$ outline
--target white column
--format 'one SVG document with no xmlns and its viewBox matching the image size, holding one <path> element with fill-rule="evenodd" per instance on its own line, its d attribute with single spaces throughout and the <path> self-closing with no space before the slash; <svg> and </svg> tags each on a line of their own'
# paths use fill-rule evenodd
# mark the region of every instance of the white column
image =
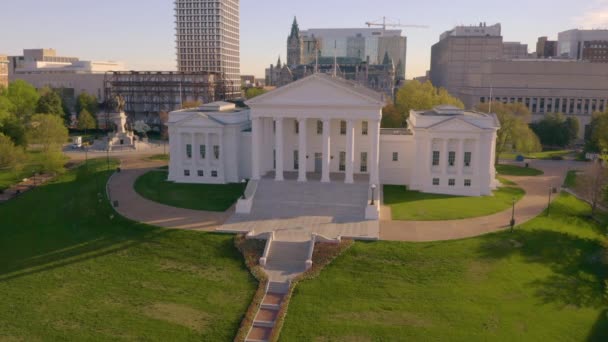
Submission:
<svg viewBox="0 0 608 342">
<path fill-rule="evenodd" d="M 253 118 L 252 121 L 252 180 L 259 180 L 261 177 L 260 173 L 261 157 L 261 118 Z"/>
<path fill-rule="evenodd" d="M 307 182 L 307 161 L 306 157 L 307 153 L 307 119 L 303 118 L 298 120 L 299 132 L 298 130 L 299 136 L 299 145 L 298 152 L 299 162 L 298 160 L 299 168 L 299 173 L 298 182 Z"/>
<path fill-rule="evenodd" d="M 323 119 L 323 147 L 322 156 L 323 160 L 322 171 L 322 177 L 321 182 L 327 183 L 330 182 L 331 145 L 331 119 Z"/>
<path fill-rule="evenodd" d="M 200 152 L 196 142 L 196 134 L 194 133 L 190 133 L 191 137 L 192 152 L 192 156 L 193 164 L 195 168 L 198 168 L 200 159 Z M 198 170 L 193 170 L 194 173 L 198 172 L 196 171 Z"/>
<path fill-rule="evenodd" d="M 205 144 L 206 154 L 205 152 L 206 165 L 208 168 L 211 167 L 212 162 L 213 148 L 211 140 L 211 134 L 212 133 L 208 132 L 205 135 Z M 211 175 L 211 170 L 207 169 L 209 170 L 205 170 L 206 174 Z"/>
<path fill-rule="evenodd" d="M 465 140 L 460 138 L 459 143 L 459 149 L 457 155 L 456 165 L 458 166 L 458 176 L 462 176 L 464 169 L 465 165 L 464 162 L 464 158 L 465 154 L 464 147 Z"/>
<path fill-rule="evenodd" d="M 379 186 L 379 142 L 380 124 L 380 120 L 370 120 L 369 124 L 371 144 L 371 158 L 369 162 L 371 168 L 370 179 L 370 184 L 375 184 Z"/>
<path fill-rule="evenodd" d="M 275 120 L 276 124 L 275 139 L 276 163 L 275 177 L 275 181 L 284 181 L 284 161 L 283 159 L 284 155 L 284 151 L 283 147 L 284 143 L 283 126 L 283 118 L 276 118 Z"/>
<path fill-rule="evenodd" d="M 449 140 L 448 138 L 444 138 L 442 149 L 442 151 L 440 154 L 441 162 L 440 160 L 440 165 L 442 165 L 442 173 L 443 175 L 447 175 L 448 171 L 448 167 L 449 153 L 448 148 L 449 150 L 448 142 L 449 144 Z"/>
<path fill-rule="evenodd" d="M 354 120 L 350 118 L 347 122 L 347 131 L 346 148 L 345 183 L 349 184 L 354 183 Z"/>
</svg>

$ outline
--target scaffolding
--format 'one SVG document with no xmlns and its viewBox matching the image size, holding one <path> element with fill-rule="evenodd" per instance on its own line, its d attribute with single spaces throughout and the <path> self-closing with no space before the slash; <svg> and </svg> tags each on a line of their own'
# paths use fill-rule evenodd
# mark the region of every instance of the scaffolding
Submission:
<svg viewBox="0 0 608 342">
<path fill-rule="evenodd" d="M 104 103 L 120 94 L 125 100 L 125 112 L 128 117 L 128 121 L 132 123 L 137 120 L 143 120 L 152 127 L 160 127 L 160 113 L 174 111 L 182 108 L 182 104 L 186 102 L 194 102 L 207 103 L 221 100 L 226 101 L 234 98 L 234 94 L 228 90 L 234 86 L 232 81 L 226 79 L 222 74 L 213 72 L 195 72 L 189 73 L 185 72 L 147 71 L 130 71 L 126 72 L 109 72 L 104 75 Z"/>
</svg>

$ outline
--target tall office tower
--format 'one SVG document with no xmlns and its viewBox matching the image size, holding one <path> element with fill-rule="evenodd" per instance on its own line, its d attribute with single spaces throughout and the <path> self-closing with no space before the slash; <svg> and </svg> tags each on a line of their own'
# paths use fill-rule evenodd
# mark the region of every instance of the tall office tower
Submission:
<svg viewBox="0 0 608 342">
<path fill-rule="evenodd" d="M 221 74 L 227 82 L 228 96 L 233 97 L 240 95 L 240 45 L 239 0 L 175 0 L 176 34 L 178 72 L 211 72 Z"/>
</svg>

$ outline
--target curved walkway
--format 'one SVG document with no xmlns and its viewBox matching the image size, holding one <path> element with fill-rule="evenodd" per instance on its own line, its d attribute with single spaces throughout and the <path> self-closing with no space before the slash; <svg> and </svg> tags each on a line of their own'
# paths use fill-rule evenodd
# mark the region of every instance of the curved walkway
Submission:
<svg viewBox="0 0 608 342">
<path fill-rule="evenodd" d="M 119 206 L 115 208 L 118 213 L 129 219 L 147 224 L 166 228 L 208 231 L 214 231 L 222 225 L 233 212 L 233 208 L 223 213 L 192 210 L 172 207 L 148 200 L 139 195 L 134 189 L 134 184 L 138 177 L 153 169 L 165 164 L 161 162 L 155 162 L 126 158 L 121 160 L 121 172 L 113 175 L 108 183 L 108 190 L 111 201 L 119 201 Z"/>
<path fill-rule="evenodd" d="M 393 221 L 390 217 L 390 208 L 382 207 L 381 211 L 380 234 L 380 240 L 405 241 L 411 241 L 416 242 L 450 240 L 472 237 L 509 228 L 511 217 L 511 209 L 487 216 L 460 220 L 436 221 Z M 548 203 L 549 189 L 553 187 L 560 188 L 569 169 L 582 168 L 586 164 L 570 161 L 555 161 L 535 160 L 530 162 L 530 167 L 542 170 L 544 175 L 528 177 L 507 176 L 503 177 L 515 182 L 526 191 L 526 195 L 515 205 L 515 217 L 517 226 L 537 216 L 545 210 Z M 552 194 L 552 200 L 557 196 Z"/>
</svg>

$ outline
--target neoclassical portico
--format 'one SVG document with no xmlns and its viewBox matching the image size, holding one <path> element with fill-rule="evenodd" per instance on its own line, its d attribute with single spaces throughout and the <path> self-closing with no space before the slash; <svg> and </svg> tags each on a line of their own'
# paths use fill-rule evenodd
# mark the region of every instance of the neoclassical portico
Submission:
<svg viewBox="0 0 608 342">
<path fill-rule="evenodd" d="M 316 74 L 246 102 L 251 109 L 252 133 L 252 179 L 258 179 L 274 169 L 276 181 L 283 181 L 285 171 L 297 172 L 299 182 L 306 182 L 308 173 L 321 173 L 321 182 L 330 182 L 332 173 L 344 173 L 344 182 L 353 184 L 356 174 L 367 174 L 371 184 L 379 184 L 379 137 L 381 112 L 384 102 L 382 95 L 361 87 L 354 87 L 346 81 L 326 75 Z"/>
</svg>

